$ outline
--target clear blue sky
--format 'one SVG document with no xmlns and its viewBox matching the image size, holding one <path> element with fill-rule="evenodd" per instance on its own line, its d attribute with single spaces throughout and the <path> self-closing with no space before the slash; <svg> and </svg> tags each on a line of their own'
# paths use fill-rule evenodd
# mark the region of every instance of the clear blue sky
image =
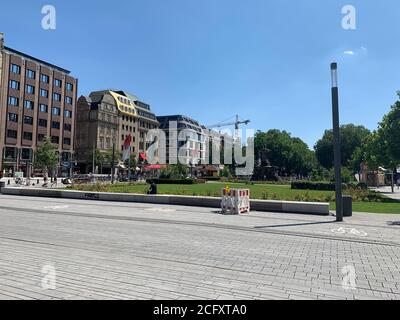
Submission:
<svg viewBox="0 0 400 320">
<path fill-rule="evenodd" d="M 3 2 L 0 14 L 0 31 L 5 32 L 6 45 L 69 69 L 79 80 L 79 94 L 87 94 L 91 91 L 106 88 L 124 89 L 135 94 L 150 104 L 158 115 L 182 113 L 199 120 L 205 125 L 217 123 L 236 114 L 252 120 L 251 128 L 263 130 L 274 128 L 284 129 L 301 138 L 312 147 L 325 129 L 331 127 L 330 81 L 329 64 L 333 61 L 339 62 L 339 76 L 342 123 L 356 123 L 374 129 L 396 98 L 396 91 L 400 89 L 400 29 L 398 25 L 400 8 L 399 0 L 353 0 L 349 1 L 329 0 L 240 0 L 178 0 L 50 1 L 15 0 Z M 41 28 L 41 7 L 51 3 L 57 8 L 57 30 L 46 31 Z M 342 30 L 342 7 L 347 4 L 353 4 L 357 10 L 357 29 L 353 31 Z"/>
</svg>

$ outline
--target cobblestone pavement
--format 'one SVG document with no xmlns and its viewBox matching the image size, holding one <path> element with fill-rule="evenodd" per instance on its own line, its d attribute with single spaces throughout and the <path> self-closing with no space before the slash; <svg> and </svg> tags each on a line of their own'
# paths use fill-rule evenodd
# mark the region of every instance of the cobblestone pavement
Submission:
<svg viewBox="0 0 400 320">
<path fill-rule="evenodd" d="M 339 225 L 333 217 L 253 212 L 248 215 L 237 216 L 221 215 L 215 209 L 108 202 L 22 197 L 0 196 L 0 299 L 400 299 L 400 227 L 395 223 L 400 220 L 400 215 L 357 214 Z M 348 290 L 342 285 L 349 274 L 341 273 L 350 267 L 356 271 L 355 288 Z M 55 289 L 46 287 L 49 267 L 55 270 Z"/>
</svg>

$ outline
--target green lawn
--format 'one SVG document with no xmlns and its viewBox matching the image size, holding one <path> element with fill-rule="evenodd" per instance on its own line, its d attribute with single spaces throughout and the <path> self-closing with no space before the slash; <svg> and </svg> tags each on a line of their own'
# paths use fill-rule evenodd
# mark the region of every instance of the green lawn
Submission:
<svg viewBox="0 0 400 320">
<path fill-rule="evenodd" d="M 206 184 L 182 185 L 158 185 L 158 192 L 162 194 L 187 195 L 204 196 L 220 196 L 221 190 L 228 185 L 232 188 L 237 188 L 250 189 L 251 199 L 279 200 L 300 201 L 331 202 L 331 209 L 335 209 L 335 196 L 333 191 L 319 191 L 297 190 L 292 190 L 289 185 L 266 185 L 258 184 L 252 185 L 228 183 L 208 183 Z M 354 194 L 359 198 L 353 204 L 353 211 L 358 212 L 385 213 L 396 213 L 400 214 L 400 203 L 389 199 L 373 192 L 374 198 L 378 198 L 380 202 L 368 202 L 366 198 L 364 203 L 360 201 L 370 192 L 364 190 L 361 195 L 358 193 Z M 92 185 L 76 186 L 71 188 L 78 190 L 115 192 L 120 193 L 134 193 L 145 194 L 149 188 L 149 185 L 136 185 L 119 184 L 115 185 Z"/>
</svg>

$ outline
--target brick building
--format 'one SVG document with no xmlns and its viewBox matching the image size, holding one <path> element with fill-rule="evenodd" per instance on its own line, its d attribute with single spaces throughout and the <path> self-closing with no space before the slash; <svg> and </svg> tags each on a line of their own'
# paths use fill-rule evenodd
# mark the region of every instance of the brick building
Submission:
<svg viewBox="0 0 400 320">
<path fill-rule="evenodd" d="M 0 165 L 1 174 L 8 176 L 20 171 L 31 175 L 33 171 L 34 153 L 38 145 L 46 137 L 50 137 L 52 142 L 58 149 L 60 156 L 60 164 L 71 160 L 74 147 L 74 135 L 77 92 L 78 80 L 70 76 L 69 71 L 8 47 L 4 46 L 4 35 L 0 32 L 0 148 L 1 152 Z M 61 164 L 58 171 L 62 171 Z"/>
</svg>

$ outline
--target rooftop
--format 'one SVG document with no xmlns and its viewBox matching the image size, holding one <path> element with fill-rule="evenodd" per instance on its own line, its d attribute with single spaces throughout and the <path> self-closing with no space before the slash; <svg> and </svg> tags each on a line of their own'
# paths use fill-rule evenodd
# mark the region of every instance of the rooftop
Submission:
<svg viewBox="0 0 400 320">
<path fill-rule="evenodd" d="M 10 52 L 10 53 L 18 55 L 26 59 L 42 64 L 59 71 L 63 73 L 70 74 L 70 71 L 55 65 L 36 58 L 21 52 L 11 48 L 4 46 L 4 50 Z"/>
</svg>

